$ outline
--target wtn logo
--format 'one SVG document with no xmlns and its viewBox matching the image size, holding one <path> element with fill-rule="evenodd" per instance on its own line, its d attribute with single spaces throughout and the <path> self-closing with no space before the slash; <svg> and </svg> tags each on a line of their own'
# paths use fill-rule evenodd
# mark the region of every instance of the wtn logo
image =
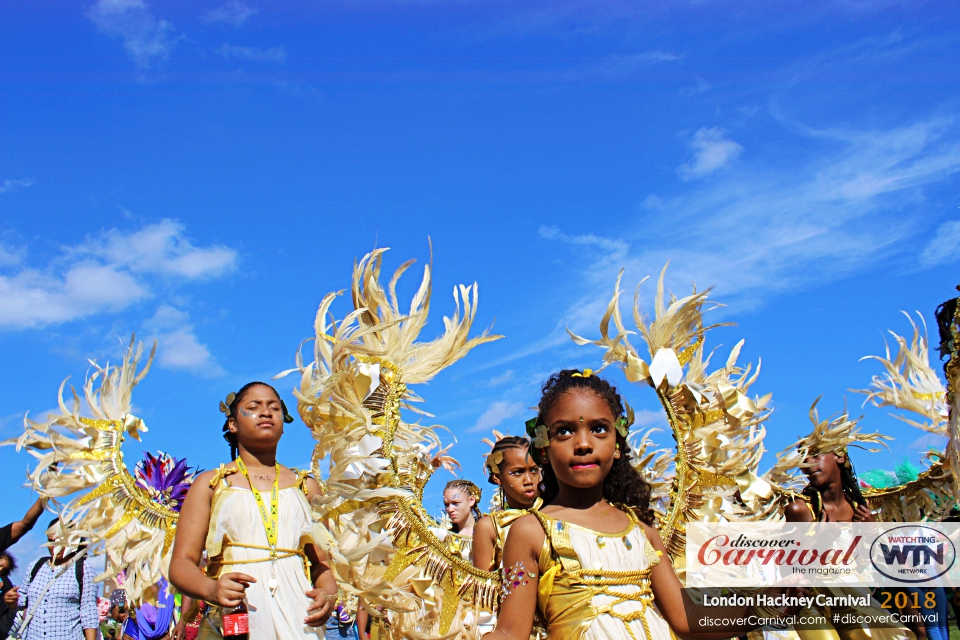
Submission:
<svg viewBox="0 0 960 640">
<path fill-rule="evenodd" d="M 896 545 L 889 546 L 881 543 L 879 546 L 885 563 L 889 565 L 895 564 L 904 565 L 912 555 L 912 566 L 922 565 L 929 565 L 932 561 L 938 564 L 943 564 L 945 555 L 945 549 L 943 544 L 937 544 L 934 551 L 928 544 Z"/>
<path fill-rule="evenodd" d="M 956 558 L 956 550 L 950 538 L 941 531 L 927 526 L 913 525 L 893 528 L 879 535 L 871 545 L 870 560 L 876 570 L 886 577 L 897 582 L 912 583 L 923 583 L 931 581 L 945 574 L 953 564 Z"/>
</svg>

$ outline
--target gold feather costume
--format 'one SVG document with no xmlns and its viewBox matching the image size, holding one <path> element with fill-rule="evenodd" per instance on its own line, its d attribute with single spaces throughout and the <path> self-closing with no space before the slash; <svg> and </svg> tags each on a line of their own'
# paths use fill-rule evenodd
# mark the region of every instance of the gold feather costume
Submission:
<svg viewBox="0 0 960 640">
<path fill-rule="evenodd" d="M 455 462 L 441 449 L 436 426 L 405 422 L 401 408 L 427 415 L 413 405 L 420 400 L 409 387 L 428 381 L 479 345 L 500 338 L 486 332 L 469 338 L 477 307 L 477 285 L 454 289 L 457 312 L 444 320 L 444 333 L 430 342 L 416 342 L 427 320 L 431 294 L 430 267 L 426 266 L 421 283 L 406 313 L 400 310 L 396 292 L 397 281 L 412 262 L 400 266 L 385 290 L 379 279 L 384 248 L 366 255 L 353 269 L 352 309 L 340 322 L 333 319 L 329 309 L 340 293 L 331 293 L 322 300 L 316 317 L 313 361 L 306 365 L 297 357 L 301 381 L 297 393 L 299 414 L 317 439 L 313 457 L 313 470 L 319 474 L 321 462 L 330 458 L 325 497 L 314 504 L 328 533 L 323 542 L 342 591 L 360 599 L 374 619 L 374 638 L 470 637 L 470 620 L 496 606 L 500 584 L 497 574 L 478 570 L 445 547 L 430 529 L 437 525 L 421 504 L 424 487 L 435 469 Z"/>
<path fill-rule="evenodd" d="M 156 348 L 155 344 L 144 366 L 139 369 L 144 347 L 133 338 L 125 350 L 121 366 L 99 365 L 91 360 L 93 372 L 86 377 L 82 400 L 71 386 L 72 401 L 64 398 L 66 381 L 61 385 L 58 396 L 59 411 L 48 414 L 43 422 L 25 418 L 25 431 L 15 442 L 18 451 L 25 449 L 38 460 L 29 477 L 35 491 L 58 506 L 62 522 L 68 523 L 69 543 L 73 545 L 86 540 L 90 554 L 105 553 L 107 569 L 96 578 L 116 586 L 116 575 L 125 570 L 124 589 L 133 606 L 156 599 L 158 582 L 166 575 L 178 516 L 177 511 L 135 480 L 124 463 L 121 448 L 125 434 L 138 440 L 147 429 L 142 420 L 131 414 L 131 398 L 134 387 L 143 380 L 149 370 Z M 84 404 L 92 419 L 79 415 Z"/>
<path fill-rule="evenodd" d="M 706 332 L 720 324 L 704 326 L 704 306 L 713 304 L 708 298 L 708 291 L 692 293 L 684 298 L 664 297 L 665 266 L 658 279 L 652 321 L 644 317 L 639 304 L 640 282 L 634 295 L 633 318 L 636 331 L 626 328 L 619 309 L 621 271 L 616 283 L 614 294 L 600 323 L 600 339 L 592 340 L 569 333 L 578 345 L 594 344 L 604 349 L 603 366 L 615 365 L 623 368 L 628 381 L 652 386 L 661 402 L 677 444 L 672 479 L 667 475 L 667 461 L 662 452 L 647 453 L 647 438 L 641 439 L 634 465 L 644 465 L 644 474 L 656 490 L 651 505 L 656 509 L 661 537 L 674 562 L 682 557 L 685 541 L 685 526 L 688 521 L 749 520 L 777 517 L 774 486 L 757 475 L 771 395 L 751 398 L 748 394 L 760 371 L 736 365 L 743 342 L 736 344 L 723 366 L 710 372 L 711 354 L 705 354 L 704 339 Z M 645 361 L 628 337 L 639 332 L 651 361 Z M 671 481 L 669 496 L 664 495 L 665 481 Z"/>
</svg>

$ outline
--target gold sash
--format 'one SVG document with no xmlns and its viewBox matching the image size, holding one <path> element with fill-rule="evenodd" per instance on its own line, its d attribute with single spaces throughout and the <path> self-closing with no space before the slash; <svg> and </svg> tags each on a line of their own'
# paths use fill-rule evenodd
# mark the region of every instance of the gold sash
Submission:
<svg viewBox="0 0 960 640">
<path fill-rule="evenodd" d="M 491 571 L 501 568 L 503 550 L 510 525 L 515 521 L 521 517 L 539 509 L 543 503 L 542 499 L 538 497 L 533 505 L 530 509 L 505 509 L 500 511 L 492 512 L 490 515 L 494 528 L 495 534 L 495 541 L 494 554 Z"/>
</svg>

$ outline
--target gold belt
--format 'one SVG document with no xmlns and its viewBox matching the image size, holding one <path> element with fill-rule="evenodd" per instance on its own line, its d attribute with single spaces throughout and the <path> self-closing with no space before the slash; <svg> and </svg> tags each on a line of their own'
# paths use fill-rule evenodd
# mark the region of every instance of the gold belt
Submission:
<svg viewBox="0 0 960 640">
<path fill-rule="evenodd" d="M 302 559 L 303 568 L 308 582 L 311 582 L 310 569 L 311 564 L 303 549 L 294 549 L 272 548 L 268 546 L 256 545 L 237 543 L 230 541 L 225 541 L 223 548 L 232 547 L 268 551 L 271 554 L 262 558 L 255 558 L 251 559 L 223 561 L 222 566 L 229 566 L 270 562 L 277 560 L 298 556 Z"/>
</svg>

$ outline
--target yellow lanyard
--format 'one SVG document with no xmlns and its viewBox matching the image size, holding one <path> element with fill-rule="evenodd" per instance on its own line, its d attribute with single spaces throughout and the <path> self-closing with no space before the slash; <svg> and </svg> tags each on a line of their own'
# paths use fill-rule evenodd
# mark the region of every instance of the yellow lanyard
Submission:
<svg viewBox="0 0 960 640">
<path fill-rule="evenodd" d="M 280 468 L 279 463 L 276 463 L 276 474 L 271 493 L 270 514 L 268 518 L 266 507 L 260 493 L 254 486 L 247 471 L 246 467 L 242 460 L 238 457 L 236 461 L 237 467 L 243 474 L 247 480 L 259 509 L 261 517 L 266 533 L 269 545 L 271 549 L 271 557 L 275 557 L 278 534 L 278 499 Z"/>
</svg>

